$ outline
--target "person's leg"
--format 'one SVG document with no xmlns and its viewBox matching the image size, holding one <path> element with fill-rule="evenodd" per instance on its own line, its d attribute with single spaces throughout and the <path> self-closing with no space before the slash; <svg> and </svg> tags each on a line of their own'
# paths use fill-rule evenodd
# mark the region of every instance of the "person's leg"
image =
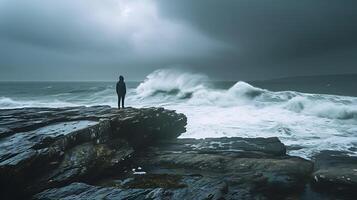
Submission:
<svg viewBox="0 0 357 200">
<path fill-rule="evenodd" d="M 125 95 L 123 95 L 122 98 L 122 108 L 124 108 L 124 103 Z"/>
<path fill-rule="evenodd" d="M 118 94 L 118 109 L 120 109 L 120 98 L 121 98 Z"/>
</svg>

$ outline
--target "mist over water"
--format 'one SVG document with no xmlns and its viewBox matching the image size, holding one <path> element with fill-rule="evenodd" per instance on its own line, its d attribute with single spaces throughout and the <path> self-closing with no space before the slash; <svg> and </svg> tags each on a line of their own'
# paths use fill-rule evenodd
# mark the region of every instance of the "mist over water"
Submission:
<svg viewBox="0 0 357 200">
<path fill-rule="evenodd" d="M 310 94 L 293 91 L 285 91 L 275 92 L 256 87 L 245 82 L 214 82 L 204 75 L 172 70 L 157 70 L 147 76 L 147 79 L 140 83 L 127 82 L 128 91 L 126 100 L 127 106 L 139 107 L 160 106 L 184 113 L 188 118 L 187 132 L 179 137 L 186 138 L 227 137 L 266 137 L 277 136 L 287 145 L 291 146 L 289 154 L 310 157 L 316 152 L 327 149 L 348 151 L 353 155 L 357 154 L 357 97 L 353 97 L 321 94 Z M 0 83 L 0 108 L 45 107 L 108 105 L 115 107 L 117 103 L 114 82 L 88 82 L 68 83 L 64 82 L 8 83 Z"/>
</svg>

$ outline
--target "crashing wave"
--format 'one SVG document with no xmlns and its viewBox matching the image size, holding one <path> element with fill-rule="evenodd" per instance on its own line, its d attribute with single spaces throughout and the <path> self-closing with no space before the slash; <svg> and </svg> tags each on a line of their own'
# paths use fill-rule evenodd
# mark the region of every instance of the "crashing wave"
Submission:
<svg viewBox="0 0 357 200">
<path fill-rule="evenodd" d="M 332 95 L 318 94 L 309 94 L 292 91 L 285 91 L 275 92 L 255 87 L 243 81 L 238 81 L 229 88 L 225 89 L 218 89 L 205 75 L 197 74 L 170 69 L 161 69 L 149 74 L 145 80 L 137 88 L 133 89 L 128 88 L 128 103 L 135 106 L 157 105 L 162 106 L 178 104 L 188 106 L 210 106 L 226 108 L 235 107 L 249 106 L 253 109 L 260 109 L 269 108 L 272 113 L 293 112 L 289 115 L 298 114 L 320 117 L 319 118 L 339 119 L 344 120 L 357 119 L 357 98 Z M 66 90 L 50 95 L 41 95 L 34 98 L 18 98 L 0 97 L 0 109 L 9 108 L 32 107 L 54 107 L 84 105 L 86 106 L 95 105 L 107 105 L 116 106 L 117 98 L 115 94 L 113 85 L 107 85 L 105 86 L 91 86 L 88 90 L 77 88 L 68 91 L 76 93 L 70 93 Z"/>
<path fill-rule="evenodd" d="M 357 105 L 353 105 L 352 103 L 348 103 L 348 104 L 322 98 L 318 99 L 309 97 L 308 95 L 304 95 L 306 96 L 301 96 L 293 98 L 286 103 L 285 108 L 292 111 L 300 113 L 309 114 L 314 115 L 320 117 L 334 119 L 357 119 Z"/>
<path fill-rule="evenodd" d="M 160 95 L 164 95 L 175 96 L 181 99 L 190 98 L 196 91 L 201 90 L 206 88 L 207 77 L 203 75 L 197 74 L 193 74 L 171 69 L 166 69 L 162 70 L 157 70 L 147 76 L 145 81 L 140 84 L 136 89 L 137 94 L 141 97 L 147 97 Z"/>
<path fill-rule="evenodd" d="M 135 90 L 140 99 L 149 99 L 153 98 L 159 101 L 176 100 L 186 100 L 186 104 L 197 105 L 206 105 L 227 107 L 231 106 L 250 105 L 257 106 L 257 108 L 274 106 L 280 109 L 288 110 L 297 113 L 301 113 L 325 118 L 338 119 L 357 119 L 357 109 L 356 104 L 346 98 L 339 100 L 340 96 L 313 94 L 308 94 L 292 91 L 285 91 L 275 92 L 255 87 L 243 81 L 239 81 L 226 90 L 222 89 L 217 89 L 208 84 L 209 80 L 206 76 L 199 74 L 195 74 L 169 69 L 162 69 L 153 72 L 147 76 L 146 80 L 139 85 Z"/>
<path fill-rule="evenodd" d="M 219 105 L 224 102 L 227 103 L 227 99 L 232 102 L 240 98 L 252 99 L 262 94 L 265 90 L 251 86 L 247 83 L 240 81 L 227 90 L 214 89 L 208 84 L 209 80 L 206 76 L 199 74 L 195 74 L 169 69 L 160 69 L 162 70 L 157 70 L 147 76 L 146 80 L 139 85 L 136 89 L 136 92 L 139 97 L 143 98 L 160 96 L 165 98 L 172 97 L 178 99 L 190 99 L 190 103 L 203 103 L 203 101 L 210 104 L 214 103 Z"/>
<path fill-rule="evenodd" d="M 265 92 L 265 90 L 255 87 L 245 82 L 241 81 L 239 81 L 230 88 L 228 89 L 227 93 L 234 96 L 239 97 L 246 97 L 252 99 L 258 96 L 259 96 Z"/>
</svg>

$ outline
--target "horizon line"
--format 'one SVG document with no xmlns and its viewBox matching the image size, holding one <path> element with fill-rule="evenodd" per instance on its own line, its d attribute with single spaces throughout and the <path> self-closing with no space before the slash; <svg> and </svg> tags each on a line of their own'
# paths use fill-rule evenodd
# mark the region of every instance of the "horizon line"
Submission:
<svg viewBox="0 0 357 200">
<path fill-rule="evenodd" d="M 238 81 L 265 81 L 281 79 L 290 78 L 310 77 L 325 76 L 333 76 L 352 75 L 357 75 L 357 73 L 343 73 L 339 74 L 330 74 L 310 75 L 305 75 L 289 76 L 285 76 L 267 79 L 263 79 L 247 80 L 242 80 L 244 79 L 238 80 L 232 80 L 214 79 L 208 81 L 226 81 L 228 82 L 233 81 L 231 82 Z M 0 82 L 115 82 L 118 80 L 0 80 Z M 126 82 L 142 82 L 146 80 L 144 79 L 142 80 L 126 80 Z"/>
</svg>

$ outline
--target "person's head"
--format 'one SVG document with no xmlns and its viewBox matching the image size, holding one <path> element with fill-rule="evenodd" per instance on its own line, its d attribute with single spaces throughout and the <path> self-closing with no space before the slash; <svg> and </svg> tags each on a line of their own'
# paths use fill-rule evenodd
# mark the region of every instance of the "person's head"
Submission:
<svg viewBox="0 0 357 200">
<path fill-rule="evenodd" d="M 124 78 L 121 74 L 119 77 L 119 81 L 124 81 Z"/>
</svg>

